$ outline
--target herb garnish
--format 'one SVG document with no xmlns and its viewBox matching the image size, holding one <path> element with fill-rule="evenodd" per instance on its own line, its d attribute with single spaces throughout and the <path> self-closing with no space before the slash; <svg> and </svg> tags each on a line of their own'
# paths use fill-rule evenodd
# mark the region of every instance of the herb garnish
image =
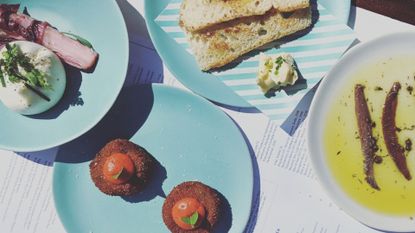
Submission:
<svg viewBox="0 0 415 233">
<path fill-rule="evenodd" d="M 119 178 L 123 172 L 124 170 L 124 166 L 118 173 L 112 176 L 113 179 L 119 179 Z"/>
<path fill-rule="evenodd" d="M 181 220 L 185 223 L 189 225 L 191 225 L 192 228 L 195 228 L 195 226 L 198 220 L 199 216 L 198 212 L 196 211 L 189 217 L 182 217 Z"/>
<path fill-rule="evenodd" d="M 2 52 L 3 57 L 0 61 L 0 80 L 3 87 L 7 87 L 4 78 L 5 74 L 11 83 L 16 83 L 23 82 L 25 86 L 47 101 L 51 101 L 48 97 L 35 87 L 50 89 L 51 87 L 47 79 L 47 74 L 35 68 L 35 67 L 31 62 L 29 57 L 24 54 L 16 44 L 5 43 L 6 50 Z M 24 70 L 24 72 L 20 72 L 19 67 Z"/>
<path fill-rule="evenodd" d="M 6 83 L 5 82 L 3 73 L 0 67 L 0 81 L 2 85 L 2 87 L 6 87 Z"/>
<path fill-rule="evenodd" d="M 25 6 L 22 13 L 25 15 L 29 16 L 30 18 L 31 16 L 28 11 L 27 7 Z"/>
<path fill-rule="evenodd" d="M 264 65 L 266 65 L 264 66 L 268 69 L 272 69 L 273 64 L 272 64 L 271 60 L 267 60 Z"/>
<path fill-rule="evenodd" d="M 67 32 L 61 32 L 64 34 L 71 37 L 81 43 L 81 44 L 90 48 L 93 49 L 93 47 L 91 43 L 87 40 L 75 34 Z"/>
<path fill-rule="evenodd" d="M 279 71 L 280 68 L 285 61 L 285 59 L 281 56 L 280 56 L 276 59 L 275 63 L 277 64 L 276 68 L 274 72 L 275 75 L 278 75 Z"/>
</svg>

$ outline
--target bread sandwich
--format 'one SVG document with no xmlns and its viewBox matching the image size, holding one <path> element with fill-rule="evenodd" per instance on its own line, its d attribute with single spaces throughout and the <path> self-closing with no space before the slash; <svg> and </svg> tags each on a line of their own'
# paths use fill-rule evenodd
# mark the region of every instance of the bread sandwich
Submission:
<svg viewBox="0 0 415 233">
<path fill-rule="evenodd" d="M 180 25 L 186 34 L 191 49 L 201 69 L 205 71 L 221 67 L 231 62 L 237 58 L 251 51 L 268 43 L 304 29 L 310 26 L 312 22 L 312 15 L 308 0 L 197 0 L 184 0 L 181 7 L 180 21 Z M 288 14 L 284 11 L 290 11 Z M 190 20 L 193 16 L 194 20 Z M 189 9 L 194 8 L 194 11 Z"/>
</svg>

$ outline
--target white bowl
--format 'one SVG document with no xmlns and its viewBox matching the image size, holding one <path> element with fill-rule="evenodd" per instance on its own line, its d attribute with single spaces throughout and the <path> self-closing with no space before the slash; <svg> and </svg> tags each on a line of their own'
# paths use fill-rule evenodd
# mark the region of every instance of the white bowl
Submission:
<svg viewBox="0 0 415 233">
<path fill-rule="evenodd" d="M 408 232 L 415 231 L 415 221 L 407 217 L 393 216 L 380 213 L 371 210 L 361 205 L 352 199 L 345 193 L 337 182 L 332 176 L 326 159 L 323 140 L 325 120 L 332 104 L 332 101 L 340 91 L 343 85 L 347 80 L 356 70 L 356 68 L 369 61 L 376 61 L 387 56 L 412 53 L 415 55 L 415 31 L 408 31 L 384 36 L 368 42 L 358 45 L 346 53 L 327 75 L 321 83 L 311 105 L 309 118 L 307 135 L 310 158 L 314 171 L 326 192 L 329 196 L 340 208 L 353 217 L 364 224 L 374 228 L 387 231 L 402 232 Z"/>
</svg>

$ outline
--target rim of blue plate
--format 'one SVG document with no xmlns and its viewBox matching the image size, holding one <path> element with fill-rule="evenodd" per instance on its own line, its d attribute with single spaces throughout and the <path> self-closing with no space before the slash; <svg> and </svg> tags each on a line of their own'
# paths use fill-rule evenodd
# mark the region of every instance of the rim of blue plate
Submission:
<svg viewBox="0 0 415 233">
<path fill-rule="evenodd" d="M 151 85 L 155 89 L 161 90 L 166 89 L 171 89 L 185 93 L 192 98 L 196 98 L 197 99 L 207 106 L 209 106 L 212 110 L 218 114 L 222 115 L 222 116 L 230 121 L 238 132 L 238 133 L 244 143 L 245 140 L 240 130 L 236 124 L 232 122 L 232 118 L 224 112 L 218 108 L 212 103 L 206 99 L 198 95 L 196 95 L 191 92 L 175 87 L 157 83 L 150 84 L 142 84 L 145 85 Z M 248 172 L 251 178 L 249 181 L 243 181 L 245 182 L 249 182 L 250 189 L 249 196 L 250 201 L 249 206 L 249 211 L 241 222 L 245 222 L 242 231 L 243 233 L 248 225 L 253 205 L 254 205 L 253 201 L 254 191 L 254 166 L 252 160 L 253 159 L 250 154 L 249 156 L 250 164 Z M 59 169 L 59 165 L 57 166 L 54 165 L 52 169 L 53 169 L 52 178 L 52 191 L 54 204 L 59 218 L 60 220 L 62 213 L 60 208 L 58 208 L 59 205 L 55 197 L 57 192 L 55 183 L 59 182 L 56 173 L 56 169 Z M 244 144 L 240 146 L 244 146 L 249 155 L 249 148 L 247 144 L 243 143 Z M 66 226 L 64 226 L 64 227 L 66 231 Z"/>
<path fill-rule="evenodd" d="M 45 143 L 41 146 L 30 146 L 30 147 L 22 145 L 18 146 L 11 146 L 0 144 L 1 149 L 20 152 L 27 152 L 40 151 L 48 149 L 64 144 L 77 138 L 87 132 L 95 126 L 105 115 L 111 108 L 115 102 L 124 84 L 124 81 L 120 82 L 118 86 L 114 86 L 113 90 L 116 94 L 112 101 L 108 101 L 106 105 L 93 121 L 91 120 L 90 124 L 78 132 L 70 136 L 64 137 L 64 139 L 50 143 Z M 111 1 L 112 4 L 118 19 L 122 28 L 123 33 L 122 37 L 126 39 L 126 44 L 125 42 L 123 46 L 123 50 L 127 52 L 126 53 L 124 58 L 118 58 L 120 59 L 124 59 L 125 67 L 123 74 L 119 76 L 124 80 L 127 74 L 128 69 L 129 57 L 129 53 L 128 32 L 125 20 L 123 15 L 116 1 Z"/>
<path fill-rule="evenodd" d="M 186 78 L 182 78 L 179 71 L 174 66 L 174 62 L 171 62 L 171 59 L 169 59 L 169 53 L 161 48 L 165 45 L 162 45 L 158 38 L 160 35 L 156 30 L 157 25 L 153 26 L 155 24 L 154 19 L 150 14 L 151 8 L 149 1 L 153 0 L 144 0 L 144 10 L 147 28 L 154 45 L 163 62 L 172 74 L 181 82 L 194 93 L 212 101 L 216 103 L 222 104 L 226 106 L 246 108 L 251 108 L 255 106 L 253 106 L 241 97 L 237 100 L 227 100 L 219 99 L 219 96 L 214 95 L 206 93 L 203 89 L 195 87 L 187 82 Z M 349 7 L 341 7 L 341 15 L 338 15 L 339 19 L 347 25 L 350 14 L 351 4 L 351 0 L 343 0 L 343 5 Z M 229 87 L 229 92 L 231 92 L 236 95 L 238 95 L 232 91 Z M 222 83 L 223 86 L 226 87 L 226 85 Z M 201 78 L 200 76 L 195 78 Z"/>
</svg>

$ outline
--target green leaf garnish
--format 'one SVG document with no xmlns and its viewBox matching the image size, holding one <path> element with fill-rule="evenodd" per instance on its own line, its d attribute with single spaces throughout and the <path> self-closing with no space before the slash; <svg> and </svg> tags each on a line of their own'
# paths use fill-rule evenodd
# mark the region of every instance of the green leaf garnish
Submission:
<svg viewBox="0 0 415 233">
<path fill-rule="evenodd" d="M 87 40 L 75 34 L 67 32 L 62 32 L 62 33 L 71 37 L 79 42 L 85 46 L 89 47 L 89 48 L 93 49 L 93 45 Z"/>
<path fill-rule="evenodd" d="M 181 220 L 185 223 L 189 225 L 191 225 L 190 222 L 190 217 L 182 217 Z"/>
<path fill-rule="evenodd" d="M 118 173 L 112 176 L 112 178 L 118 180 L 116 179 L 120 179 L 119 178 L 123 172 L 124 170 L 124 166 Z"/>
<path fill-rule="evenodd" d="M 195 212 L 190 218 L 190 224 L 194 227 L 196 224 L 198 220 L 199 216 L 198 212 L 196 210 Z"/>
<path fill-rule="evenodd" d="M 191 225 L 192 228 L 194 228 L 198 220 L 199 216 L 198 212 L 196 211 L 189 217 L 182 217 L 181 220 L 185 223 L 189 225 Z"/>
</svg>

